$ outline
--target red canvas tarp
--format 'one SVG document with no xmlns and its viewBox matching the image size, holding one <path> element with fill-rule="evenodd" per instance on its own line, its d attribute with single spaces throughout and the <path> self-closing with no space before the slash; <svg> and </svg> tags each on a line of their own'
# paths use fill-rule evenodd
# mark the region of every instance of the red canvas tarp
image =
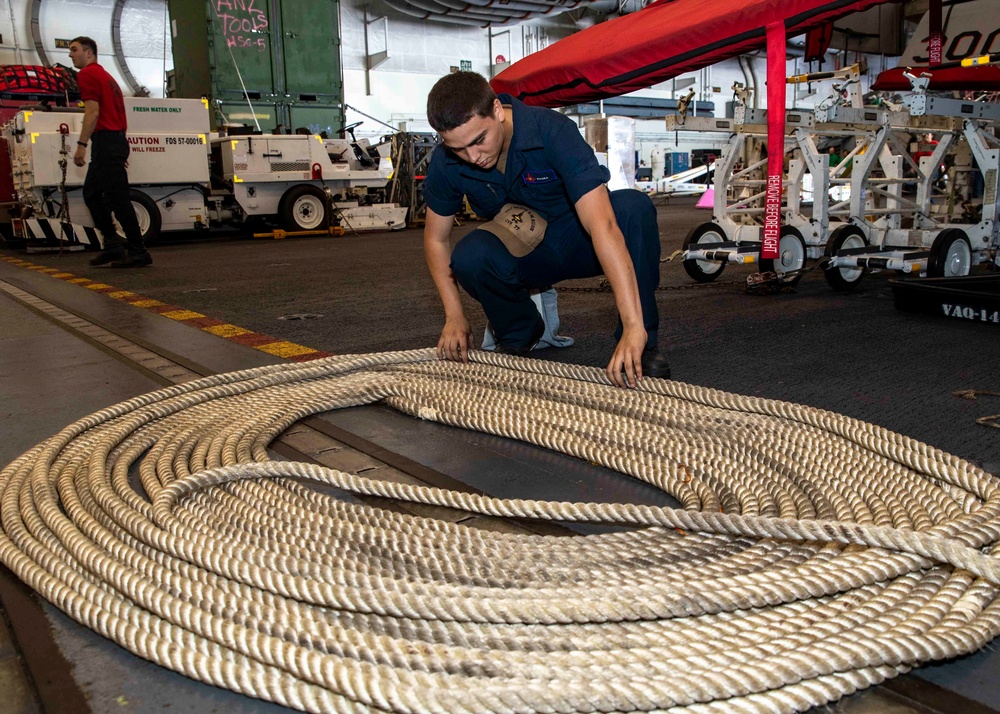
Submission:
<svg viewBox="0 0 1000 714">
<path fill-rule="evenodd" d="M 945 91 L 957 90 L 964 91 L 1000 91 L 1000 67 L 993 64 L 969 67 L 933 68 L 919 66 L 911 68 L 900 67 L 880 73 L 872 87 L 876 91 L 910 91 L 912 85 L 904 75 L 904 71 L 917 76 L 926 73 L 932 75 L 927 89 Z"/>
<path fill-rule="evenodd" d="M 615 96 L 648 87 L 671 78 L 765 46 L 767 25 L 779 22 L 784 24 L 787 36 L 791 37 L 842 16 L 880 4 L 887 0 L 658 0 L 640 11 L 605 22 L 565 38 L 517 62 L 492 80 L 495 91 L 508 93 L 530 104 L 554 107 Z"/>
</svg>

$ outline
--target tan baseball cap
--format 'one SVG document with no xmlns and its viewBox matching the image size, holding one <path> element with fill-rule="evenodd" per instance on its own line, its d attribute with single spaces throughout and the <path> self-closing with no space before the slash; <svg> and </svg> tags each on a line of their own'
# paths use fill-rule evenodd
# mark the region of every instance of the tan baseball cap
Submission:
<svg viewBox="0 0 1000 714">
<path fill-rule="evenodd" d="M 516 204 L 506 204 L 496 215 L 492 220 L 483 224 L 482 228 L 497 236 L 514 257 L 522 257 L 530 253 L 542 241 L 548 222 L 535 210 Z"/>
</svg>

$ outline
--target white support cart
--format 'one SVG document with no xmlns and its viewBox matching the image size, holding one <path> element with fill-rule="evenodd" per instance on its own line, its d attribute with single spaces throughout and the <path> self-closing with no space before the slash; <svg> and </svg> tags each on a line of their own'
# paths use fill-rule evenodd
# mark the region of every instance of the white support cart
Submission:
<svg viewBox="0 0 1000 714">
<path fill-rule="evenodd" d="M 1000 230 L 997 195 L 1000 166 L 1000 144 L 995 131 L 1000 122 L 1000 105 L 932 97 L 917 93 L 906 99 L 907 112 L 892 112 L 885 142 L 879 148 L 879 174 L 873 177 L 871 168 L 859 172 L 852 185 L 861 195 L 851 211 L 846 224 L 831 234 L 825 269 L 828 282 L 837 289 L 852 289 L 867 271 L 887 269 L 933 277 L 967 276 L 975 265 L 992 261 L 999 265 Z M 909 133 L 933 136 L 928 151 L 914 151 L 904 142 Z M 902 187 L 914 184 L 914 197 L 903 196 Z"/>
<path fill-rule="evenodd" d="M 684 266 L 691 278 L 704 283 L 716 279 L 728 263 L 760 263 L 761 271 L 774 271 L 782 282 L 792 283 L 800 278 L 808 260 L 823 259 L 826 278 L 834 289 L 852 290 L 869 270 L 891 269 L 937 276 L 966 275 L 973 265 L 997 259 L 998 231 L 996 195 L 1000 144 L 994 132 L 1000 121 L 1000 105 L 935 98 L 917 92 L 902 108 L 862 107 L 856 68 L 795 78 L 789 81 L 813 81 L 830 77 L 846 80 L 816 112 L 786 111 L 784 151 L 786 170 L 778 260 L 760 261 L 764 215 L 767 112 L 739 106 L 734 119 L 684 118 L 684 128 L 729 133 L 729 141 L 715 169 L 713 220 L 696 227 L 685 240 Z M 850 148 L 834 166 L 822 147 L 837 144 Z M 925 147 L 912 138 L 928 134 L 934 141 Z M 667 130 L 676 129 L 677 119 L 667 116 Z"/>
</svg>

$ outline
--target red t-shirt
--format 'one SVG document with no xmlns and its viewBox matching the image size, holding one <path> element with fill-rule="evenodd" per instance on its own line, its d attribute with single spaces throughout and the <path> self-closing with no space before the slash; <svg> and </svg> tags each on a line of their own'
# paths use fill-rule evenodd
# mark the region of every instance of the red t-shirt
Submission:
<svg viewBox="0 0 1000 714">
<path fill-rule="evenodd" d="M 97 101 L 100 109 L 95 131 L 125 131 L 127 127 L 127 121 L 122 92 L 117 82 L 105 69 L 95 62 L 86 66 L 79 71 L 77 78 L 81 99 L 85 101 Z"/>
</svg>

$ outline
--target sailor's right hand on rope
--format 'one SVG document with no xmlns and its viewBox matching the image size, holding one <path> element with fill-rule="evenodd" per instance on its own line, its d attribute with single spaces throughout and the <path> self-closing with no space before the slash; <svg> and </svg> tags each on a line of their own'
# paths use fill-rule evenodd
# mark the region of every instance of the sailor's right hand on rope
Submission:
<svg viewBox="0 0 1000 714">
<path fill-rule="evenodd" d="M 642 376 L 642 367 L 641 360 L 647 337 L 646 331 L 641 327 L 625 328 L 606 370 L 607 375 L 616 386 L 624 388 L 635 388 L 638 381 Z"/>
<path fill-rule="evenodd" d="M 437 352 L 439 359 L 445 359 L 455 361 L 468 362 L 468 348 L 472 341 L 471 325 L 465 315 L 453 318 L 448 318 L 440 337 L 437 347 Z"/>
</svg>

